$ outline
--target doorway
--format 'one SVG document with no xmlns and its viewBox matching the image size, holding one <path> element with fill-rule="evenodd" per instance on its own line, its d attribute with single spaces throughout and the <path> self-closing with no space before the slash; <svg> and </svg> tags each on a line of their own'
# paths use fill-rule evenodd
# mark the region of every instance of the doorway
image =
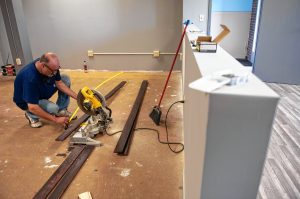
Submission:
<svg viewBox="0 0 300 199">
<path fill-rule="evenodd" d="M 259 28 L 259 21 L 261 6 L 261 0 L 244 0 L 246 1 L 234 0 L 229 1 L 223 0 L 209 0 L 208 19 L 208 34 L 214 37 L 218 34 L 221 30 L 220 24 L 225 24 L 231 31 L 229 35 L 219 45 L 228 52 L 234 57 L 242 64 L 245 66 L 252 66 L 254 62 L 255 58 L 256 45 L 258 28 Z"/>
</svg>

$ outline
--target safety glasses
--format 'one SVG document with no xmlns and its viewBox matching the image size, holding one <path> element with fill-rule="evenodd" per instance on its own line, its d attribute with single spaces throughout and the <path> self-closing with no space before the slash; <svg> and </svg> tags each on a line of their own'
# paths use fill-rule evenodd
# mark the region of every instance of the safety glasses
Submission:
<svg viewBox="0 0 300 199">
<path fill-rule="evenodd" d="M 52 77 L 57 74 L 58 70 L 62 67 L 58 66 L 58 69 L 54 70 L 51 69 L 48 65 L 44 63 L 44 66 L 52 73 L 48 76 L 51 77 Z"/>
</svg>

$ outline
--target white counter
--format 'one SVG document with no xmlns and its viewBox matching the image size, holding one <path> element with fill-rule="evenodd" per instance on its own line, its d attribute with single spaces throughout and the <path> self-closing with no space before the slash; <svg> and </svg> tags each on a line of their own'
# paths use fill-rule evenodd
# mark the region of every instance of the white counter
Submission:
<svg viewBox="0 0 300 199">
<path fill-rule="evenodd" d="M 231 86 L 224 86 L 209 93 L 202 92 L 198 87 L 197 80 L 202 77 L 227 69 L 235 73 L 243 73 L 248 71 L 244 67 L 224 50 L 218 46 L 217 53 L 204 53 L 196 52 L 190 44 L 190 40 L 197 38 L 199 33 L 194 33 L 188 32 L 185 41 L 183 52 L 184 99 L 185 97 L 184 111 L 185 166 L 184 173 L 184 197 L 187 199 L 211 199 L 255 199 L 257 192 L 263 167 L 275 112 L 279 97 L 276 93 L 254 75 L 250 73 L 246 84 Z M 189 28 L 195 30 L 195 26 Z"/>
</svg>

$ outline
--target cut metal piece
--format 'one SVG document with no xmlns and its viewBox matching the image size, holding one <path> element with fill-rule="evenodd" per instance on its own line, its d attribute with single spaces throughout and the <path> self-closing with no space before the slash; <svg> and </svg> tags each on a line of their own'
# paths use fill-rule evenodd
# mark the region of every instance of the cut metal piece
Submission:
<svg viewBox="0 0 300 199">
<path fill-rule="evenodd" d="M 76 175 L 79 171 L 82 166 L 92 152 L 95 147 L 93 146 L 84 146 L 84 150 L 82 152 L 74 162 L 62 178 L 57 185 L 51 194 L 50 194 L 48 199 L 57 199 L 61 198 L 61 197 Z"/>
<path fill-rule="evenodd" d="M 123 153 L 118 155 L 122 155 L 126 156 L 128 155 L 130 150 L 130 146 L 134 136 L 134 130 L 136 125 L 137 119 L 136 119 L 131 130 L 131 132 L 129 137 L 125 148 Z"/>
<path fill-rule="evenodd" d="M 127 155 L 129 150 L 129 146 L 133 135 L 130 135 L 133 133 L 137 118 L 141 106 L 147 89 L 148 84 L 148 80 L 144 80 L 141 85 L 139 92 L 133 106 L 129 116 L 123 130 L 115 149 L 114 152 L 119 154 L 122 155 Z"/>
<path fill-rule="evenodd" d="M 75 130 L 90 117 L 89 115 L 85 114 L 82 116 L 73 123 L 60 135 L 56 138 L 56 141 L 63 141 Z"/>
<path fill-rule="evenodd" d="M 64 175 L 84 149 L 84 146 L 76 146 L 71 152 L 68 156 L 64 161 L 57 169 L 53 174 L 47 181 L 43 186 L 36 194 L 33 198 L 34 199 L 42 199 L 47 198 L 47 197 L 55 187 Z"/>
</svg>

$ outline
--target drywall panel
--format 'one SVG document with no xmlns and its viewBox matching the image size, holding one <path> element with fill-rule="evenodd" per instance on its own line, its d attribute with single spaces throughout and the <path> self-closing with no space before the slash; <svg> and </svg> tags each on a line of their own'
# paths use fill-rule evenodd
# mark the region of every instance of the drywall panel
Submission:
<svg viewBox="0 0 300 199">
<path fill-rule="evenodd" d="M 264 81 L 268 82 L 272 82 L 294 84 L 300 84 L 300 65 L 298 60 L 300 51 L 300 25 L 299 21 L 300 17 L 300 0 L 287 0 L 283 1 L 279 0 L 264 0 L 262 3 L 262 10 L 256 50 L 256 56 L 254 66 L 254 73 Z"/>
<path fill-rule="evenodd" d="M 208 119 L 209 95 L 202 92 L 199 92 L 189 87 L 189 84 L 202 76 L 200 72 L 196 61 L 188 38 L 186 38 L 185 41 L 185 65 L 184 72 L 185 76 L 184 83 L 184 96 L 185 102 L 183 106 L 183 110 L 184 118 L 183 122 L 184 126 L 184 142 L 185 146 L 184 153 L 185 160 L 184 171 L 184 199 L 196 199 L 200 198 L 201 192 L 201 186 L 202 182 L 205 151 L 206 135 L 206 130 Z"/>
<path fill-rule="evenodd" d="M 222 95 L 214 94 L 210 94 L 208 124 L 207 128 L 204 166 L 203 173 L 201 199 L 210 199 L 214 198 L 231 199 L 255 199 L 257 195 L 269 141 L 275 112 L 278 101 L 278 98 L 269 96 L 266 97 L 260 96 Z"/>
<path fill-rule="evenodd" d="M 75 69 L 82 68 L 84 59 L 88 61 L 88 67 L 93 69 L 108 70 L 168 70 L 172 62 L 173 56 L 168 55 L 158 58 L 154 58 L 150 55 L 114 55 L 96 56 L 90 60 L 87 56 L 87 50 L 92 49 L 96 52 L 151 52 L 156 49 L 162 52 L 175 52 L 181 35 L 182 21 L 182 0 L 155 0 L 151 1 L 147 0 L 66 0 L 45 0 L 41 1 L 31 0 L 23 0 L 24 9 L 33 57 L 37 57 L 47 51 L 52 51 L 57 53 L 61 60 L 61 65 L 67 68 Z M 181 61 L 178 59 L 175 69 L 181 69 Z"/>
</svg>

